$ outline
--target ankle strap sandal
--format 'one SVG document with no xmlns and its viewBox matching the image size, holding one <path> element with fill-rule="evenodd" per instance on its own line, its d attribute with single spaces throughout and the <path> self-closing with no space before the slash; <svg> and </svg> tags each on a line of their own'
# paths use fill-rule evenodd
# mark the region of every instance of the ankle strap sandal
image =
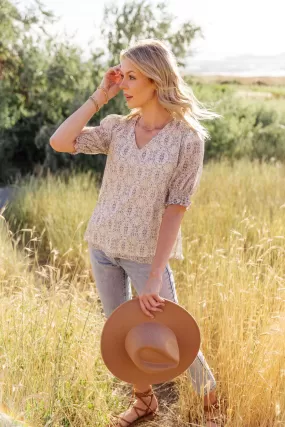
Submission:
<svg viewBox="0 0 285 427">
<path fill-rule="evenodd" d="M 141 422 L 153 420 L 158 414 L 158 409 L 154 410 L 151 409 L 151 405 L 154 397 L 154 392 L 151 386 L 146 392 L 138 392 L 133 389 L 132 396 L 142 401 L 146 408 L 141 408 L 136 406 L 132 406 L 138 417 L 137 419 L 131 422 L 125 419 L 121 416 L 113 416 L 118 420 L 117 425 L 121 427 L 132 427 L 137 425 L 141 423 Z M 143 399 L 148 397 L 152 397 L 149 403 L 148 403 Z M 130 407 L 132 403 L 131 399 L 129 406 Z M 123 420 L 124 424 L 120 424 Z"/>
</svg>

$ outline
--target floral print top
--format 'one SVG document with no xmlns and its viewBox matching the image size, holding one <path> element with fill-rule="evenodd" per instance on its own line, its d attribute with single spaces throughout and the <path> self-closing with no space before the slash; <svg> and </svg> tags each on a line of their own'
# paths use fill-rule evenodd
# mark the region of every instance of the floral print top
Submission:
<svg viewBox="0 0 285 427">
<path fill-rule="evenodd" d="M 102 153 L 107 155 L 107 160 L 97 203 L 90 219 L 83 239 L 90 243 L 93 247 L 104 251 L 107 256 L 124 258 L 142 263 L 151 263 L 155 254 L 160 226 L 166 206 L 172 204 L 184 205 L 188 211 L 192 203 L 190 199 L 199 184 L 202 173 L 204 153 L 204 140 L 184 122 L 174 118 L 169 122 L 145 145 L 141 149 L 136 145 L 135 128 L 139 115 L 126 120 L 124 115 L 110 114 L 100 121 L 100 125 L 93 127 L 85 127 L 77 137 L 74 146 L 76 151 L 72 154 L 84 153 L 93 155 Z M 183 259 L 181 225 L 169 258 Z"/>
</svg>

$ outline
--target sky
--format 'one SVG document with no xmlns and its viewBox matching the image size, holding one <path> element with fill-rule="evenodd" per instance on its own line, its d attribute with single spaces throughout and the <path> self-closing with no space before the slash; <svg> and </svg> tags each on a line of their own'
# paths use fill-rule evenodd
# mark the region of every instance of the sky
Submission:
<svg viewBox="0 0 285 427">
<path fill-rule="evenodd" d="M 167 0 L 168 11 L 177 17 L 174 21 L 175 25 L 190 20 L 194 24 L 201 27 L 204 34 L 204 39 L 200 37 L 193 41 L 191 46 L 194 57 L 198 59 L 216 59 L 243 54 L 266 55 L 274 55 L 285 52 L 285 27 L 284 22 L 285 0 L 272 0 L 268 1 L 254 0 Z M 82 0 L 78 1 L 66 0 L 41 0 L 42 4 L 48 9 L 53 11 L 60 20 L 50 32 L 64 32 L 70 36 L 74 34 L 73 41 L 83 49 L 87 57 L 90 50 L 88 43 L 92 36 L 96 40 L 92 46 L 100 45 L 100 34 L 99 27 L 102 21 L 104 6 L 107 0 Z M 11 0 L 22 10 L 34 3 L 34 0 Z M 125 0 L 117 0 L 118 5 L 123 4 Z M 150 0 L 154 4 L 158 3 Z"/>
</svg>

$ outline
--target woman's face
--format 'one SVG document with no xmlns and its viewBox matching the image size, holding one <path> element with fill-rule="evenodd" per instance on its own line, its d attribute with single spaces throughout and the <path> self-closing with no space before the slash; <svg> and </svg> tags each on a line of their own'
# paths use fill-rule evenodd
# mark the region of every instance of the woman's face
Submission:
<svg viewBox="0 0 285 427">
<path fill-rule="evenodd" d="M 150 81 L 148 77 L 147 77 L 139 71 L 131 61 L 126 58 L 121 60 L 121 72 L 122 80 L 119 87 L 123 90 L 124 95 L 132 96 L 130 98 L 126 98 L 126 101 L 129 108 L 136 108 L 141 107 L 153 99 L 156 95 L 155 88 L 155 84 Z"/>
</svg>

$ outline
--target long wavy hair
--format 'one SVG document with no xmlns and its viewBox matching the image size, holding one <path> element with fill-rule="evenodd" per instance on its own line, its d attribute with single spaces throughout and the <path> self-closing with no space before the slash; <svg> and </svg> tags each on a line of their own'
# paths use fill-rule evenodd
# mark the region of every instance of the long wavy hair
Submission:
<svg viewBox="0 0 285 427">
<path fill-rule="evenodd" d="M 120 53 L 120 59 L 128 58 L 136 67 L 156 85 L 157 96 L 160 104 L 175 118 L 183 121 L 193 130 L 197 132 L 202 136 L 204 140 L 211 138 L 208 130 L 198 121 L 203 120 L 211 120 L 222 117 L 222 116 L 206 108 L 195 96 L 190 86 L 185 82 L 180 73 L 176 59 L 170 48 L 162 41 L 158 39 L 152 38 L 137 41 L 127 49 L 123 49 Z M 128 120 L 140 114 L 140 108 L 133 108 L 129 114 L 124 118 Z"/>
</svg>

